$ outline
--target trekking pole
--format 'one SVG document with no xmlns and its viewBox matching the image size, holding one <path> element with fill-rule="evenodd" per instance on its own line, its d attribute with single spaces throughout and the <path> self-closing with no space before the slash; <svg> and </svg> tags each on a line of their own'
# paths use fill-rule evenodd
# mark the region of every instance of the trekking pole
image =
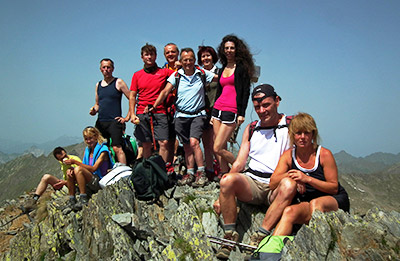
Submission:
<svg viewBox="0 0 400 261">
<path fill-rule="evenodd" d="M 22 213 L 21 213 L 16 216 L 12 218 L 8 221 L 5 223 L 1 225 L 0 226 L 1 227 L 2 227 L 10 223 L 21 216 L 25 214 L 23 211 Z"/>
<path fill-rule="evenodd" d="M 154 128 L 153 117 L 154 116 L 152 112 L 147 113 L 149 114 L 150 122 L 150 126 L 152 135 L 153 145 L 154 150 L 155 152 L 157 148 L 156 143 L 154 132 Z"/>
<path fill-rule="evenodd" d="M 27 215 L 30 221 L 31 222 L 33 223 L 34 221 L 30 215 L 29 216 L 29 211 L 26 211 L 22 206 L 21 208 L 22 212 L 19 214 L 15 216 L 9 220 L 5 223 L 0 225 L 0 227 L 2 227 L 10 223 L 20 217 L 24 215 L 25 214 Z"/>
<path fill-rule="evenodd" d="M 208 237 L 210 242 L 222 245 L 234 246 L 238 246 L 239 248 L 243 248 L 251 250 L 255 250 L 258 248 L 255 246 L 253 246 L 245 244 L 230 240 L 209 235 L 206 236 Z"/>
</svg>

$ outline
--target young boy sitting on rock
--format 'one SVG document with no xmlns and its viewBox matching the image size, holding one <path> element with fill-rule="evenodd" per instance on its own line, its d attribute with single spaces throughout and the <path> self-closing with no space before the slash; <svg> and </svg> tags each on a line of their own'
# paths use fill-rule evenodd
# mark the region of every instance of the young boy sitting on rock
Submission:
<svg viewBox="0 0 400 261">
<path fill-rule="evenodd" d="M 45 174 L 42 178 L 37 187 L 35 193 L 32 198 L 29 199 L 22 207 L 24 212 L 29 212 L 36 208 L 36 203 L 40 196 L 44 193 L 46 189 L 49 184 L 56 190 L 60 190 L 64 185 L 67 185 L 68 173 L 74 172 L 74 168 L 78 166 L 74 164 L 70 165 L 64 163 L 64 161 L 69 159 L 73 159 L 77 161 L 82 162 L 80 158 L 76 156 L 72 155 L 68 155 L 65 149 L 61 147 L 56 147 L 53 151 L 53 155 L 59 162 L 61 166 L 61 170 L 63 171 L 63 180 L 56 177 L 50 174 Z"/>
</svg>

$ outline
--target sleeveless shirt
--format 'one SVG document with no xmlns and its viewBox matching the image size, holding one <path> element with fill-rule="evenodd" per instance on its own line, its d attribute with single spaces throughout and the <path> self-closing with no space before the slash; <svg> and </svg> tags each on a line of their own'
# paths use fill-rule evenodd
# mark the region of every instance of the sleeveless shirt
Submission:
<svg viewBox="0 0 400 261">
<path fill-rule="evenodd" d="M 292 169 L 300 170 L 302 172 L 307 175 L 322 181 L 326 181 L 322 165 L 320 163 L 320 156 L 321 146 L 318 146 L 316 154 L 315 161 L 313 168 L 309 169 L 304 168 L 300 166 L 296 159 L 295 151 L 296 147 L 293 147 L 292 152 Z M 330 195 L 332 195 L 327 193 L 320 191 L 308 184 L 304 184 L 306 185 L 306 191 L 303 195 L 298 194 L 300 201 L 309 201 L 312 199 L 317 198 L 323 196 Z M 337 194 L 340 194 L 344 192 L 344 188 L 338 183 L 338 190 Z"/>
<path fill-rule="evenodd" d="M 122 92 L 118 91 L 116 87 L 116 82 L 118 78 L 114 78 L 114 80 L 109 84 L 103 87 L 101 84 L 102 81 L 99 82 L 97 90 L 98 100 L 99 105 L 98 120 L 101 122 L 105 122 L 114 121 L 115 117 L 119 117 L 122 115 L 121 104 Z"/>
</svg>

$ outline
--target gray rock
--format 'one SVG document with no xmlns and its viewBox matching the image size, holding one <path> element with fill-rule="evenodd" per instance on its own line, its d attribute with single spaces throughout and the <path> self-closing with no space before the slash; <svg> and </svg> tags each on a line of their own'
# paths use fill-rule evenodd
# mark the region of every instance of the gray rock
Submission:
<svg viewBox="0 0 400 261">
<path fill-rule="evenodd" d="M 219 245 L 209 242 L 207 235 L 223 237 L 222 222 L 213 211 L 212 204 L 217 199 L 219 191 L 214 183 L 202 188 L 194 189 L 188 186 L 178 187 L 172 199 L 162 196 L 160 206 L 136 200 L 128 180 L 121 180 L 92 196 L 87 207 L 78 212 L 66 211 L 65 206 L 68 199 L 66 191 L 56 191 L 46 205 L 48 214 L 44 219 L 28 225 L 11 240 L 9 251 L 0 255 L 0 260 L 166 260 L 216 260 L 215 253 Z M 315 212 L 309 224 L 302 227 L 298 232 L 293 242 L 289 242 L 283 249 L 283 260 L 399 260 L 400 216 L 398 212 L 387 212 L 374 207 L 363 217 L 350 215 L 341 211 L 327 213 Z M 239 202 L 237 228 L 243 243 L 248 243 L 250 236 L 260 226 L 267 208 L 248 205 Z M 230 260 L 243 260 L 246 254 L 237 249 L 231 253 Z"/>
</svg>

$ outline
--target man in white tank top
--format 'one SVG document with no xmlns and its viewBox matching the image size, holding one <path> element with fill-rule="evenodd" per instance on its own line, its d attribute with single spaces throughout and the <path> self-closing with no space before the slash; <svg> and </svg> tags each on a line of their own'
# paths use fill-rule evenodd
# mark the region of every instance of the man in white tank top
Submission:
<svg viewBox="0 0 400 261">
<path fill-rule="evenodd" d="M 277 189 L 272 192 L 269 188 L 269 183 L 270 177 L 277 165 L 280 157 L 285 150 L 289 149 L 290 144 L 287 125 L 288 121 L 285 115 L 278 113 L 278 107 L 281 100 L 271 85 L 264 84 L 256 87 L 253 91 L 252 98 L 254 108 L 260 120 L 249 124 L 244 131 L 242 141 L 238 155 L 229 173 L 225 174 L 220 181 L 220 192 L 219 199 L 214 203 L 214 207 L 217 213 L 222 213 L 224 221 L 225 238 L 231 240 L 238 241 L 239 235 L 236 231 L 237 205 L 236 200 L 256 205 L 270 205 L 272 201 L 276 201 L 273 213 L 268 210 L 265 220 L 269 222 L 267 228 L 261 226 L 251 239 L 251 244 L 258 244 L 258 240 L 266 236 L 279 220 L 284 208 L 289 205 L 294 195 L 292 191 L 282 189 L 279 194 Z M 222 245 L 217 254 L 218 258 L 225 259 L 229 258 L 232 247 L 224 245 Z M 246 164 L 248 158 L 250 156 L 249 169 L 245 170 Z"/>
</svg>

